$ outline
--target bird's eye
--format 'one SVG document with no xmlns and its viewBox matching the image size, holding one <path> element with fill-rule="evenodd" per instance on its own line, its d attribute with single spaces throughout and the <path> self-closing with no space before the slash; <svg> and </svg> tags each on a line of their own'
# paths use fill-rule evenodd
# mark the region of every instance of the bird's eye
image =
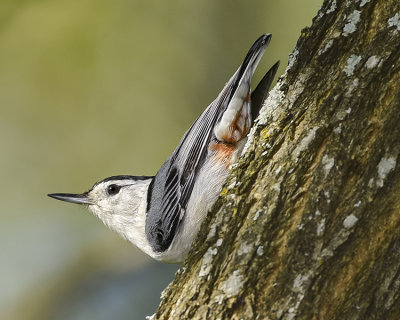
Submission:
<svg viewBox="0 0 400 320">
<path fill-rule="evenodd" d="M 107 187 L 107 191 L 109 195 L 114 195 L 118 194 L 121 188 L 121 187 L 115 184 L 112 184 Z"/>
</svg>

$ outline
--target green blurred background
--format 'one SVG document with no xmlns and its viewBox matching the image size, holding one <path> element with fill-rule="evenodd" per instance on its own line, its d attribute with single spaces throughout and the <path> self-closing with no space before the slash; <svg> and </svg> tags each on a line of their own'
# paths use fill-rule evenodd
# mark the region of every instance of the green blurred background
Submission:
<svg viewBox="0 0 400 320">
<path fill-rule="evenodd" d="M 293 48 L 302 28 L 309 25 L 322 0 L 248 1 L 198 1 L 70 0 L 0 0 L 0 178 L 0 319 L 140 319 L 152 314 L 158 304 L 161 291 L 172 279 L 177 266 L 152 262 L 138 250 L 109 230 L 81 207 L 52 200 L 45 195 L 52 192 L 84 192 L 95 182 L 111 175 L 122 174 L 153 175 L 176 146 L 184 132 L 216 95 L 236 69 L 254 40 L 264 32 L 273 33 L 273 39 L 255 77 L 257 81 L 274 61 L 281 60 L 281 74 L 287 64 L 287 57 Z"/>
</svg>

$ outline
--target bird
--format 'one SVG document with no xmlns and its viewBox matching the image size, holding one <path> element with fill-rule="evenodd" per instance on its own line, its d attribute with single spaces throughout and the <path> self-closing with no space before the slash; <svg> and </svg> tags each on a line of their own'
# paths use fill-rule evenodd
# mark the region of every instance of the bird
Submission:
<svg viewBox="0 0 400 320">
<path fill-rule="evenodd" d="M 186 132 L 176 148 L 154 176 L 141 176 L 121 175 L 108 177 L 94 184 L 89 191 L 80 194 L 62 193 L 52 193 L 47 195 L 58 200 L 84 205 L 106 225 L 154 259 L 167 263 L 182 263 L 189 251 L 204 219 L 218 198 L 231 167 L 239 158 L 247 140 L 248 134 L 268 94 L 270 86 L 279 66 L 279 60 L 268 71 L 252 93 L 251 88 L 251 81 L 257 66 L 271 39 L 271 34 L 263 34 L 252 45 L 242 63 L 220 92 L 217 97 L 202 113 Z"/>
</svg>

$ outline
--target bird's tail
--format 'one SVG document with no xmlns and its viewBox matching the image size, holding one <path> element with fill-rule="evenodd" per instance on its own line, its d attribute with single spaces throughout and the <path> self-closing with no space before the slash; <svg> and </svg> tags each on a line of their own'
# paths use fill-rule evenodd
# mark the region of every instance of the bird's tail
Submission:
<svg viewBox="0 0 400 320">
<path fill-rule="evenodd" d="M 246 137 L 251 127 L 254 120 L 257 116 L 278 68 L 279 63 L 276 63 L 266 74 L 257 87 L 252 95 L 250 85 L 256 68 L 271 39 L 271 34 L 264 34 L 252 46 L 246 56 L 242 64 L 225 86 L 220 95 L 216 101 L 219 105 L 220 115 L 214 130 L 214 134 L 219 141 L 227 143 L 235 143 Z"/>
<path fill-rule="evenodd" d="M 258 116 L 261 108 L 268 95 L 270 87 L 274 78 L 279 67 L 280 62 L 278 60 L 268 71 L 264 76 L 257 86 L 255 90 L 251 93 L 251 115 L 253 123 Z"/>
</svg>

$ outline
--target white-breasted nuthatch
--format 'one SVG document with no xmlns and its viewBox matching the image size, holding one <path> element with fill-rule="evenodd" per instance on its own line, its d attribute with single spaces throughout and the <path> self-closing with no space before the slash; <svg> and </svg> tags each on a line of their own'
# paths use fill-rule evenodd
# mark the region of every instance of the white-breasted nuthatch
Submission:
<svg viewBox="0 0 400 320">
<path fill-rule="evenodd" d="M 185 134 L 175 150 L 162 166 L 155 176 L 112 176 L 97 183 L 87 192 L 80 194 L 57 193 L 48 195 L 56 199 L 74 203 L 83 204 L 107 225 L 153 258 L 164 262 L 177 263 L 182 261 L 188 252 L 204 218 L 215 202 L 228 175 L 230 166 L 236 162 L 242 151 L 249 131 L 268 93 L 269 88 L 279 65 L 279 61 L 267 72 L 253 93 L 251 94 L 250 83 L 255 70 L 271 38 L 270 33 L 262 36 L 253 44 L 239 68 L 226 84 L 218 96 L 206 109 Z"/>
</svg>

